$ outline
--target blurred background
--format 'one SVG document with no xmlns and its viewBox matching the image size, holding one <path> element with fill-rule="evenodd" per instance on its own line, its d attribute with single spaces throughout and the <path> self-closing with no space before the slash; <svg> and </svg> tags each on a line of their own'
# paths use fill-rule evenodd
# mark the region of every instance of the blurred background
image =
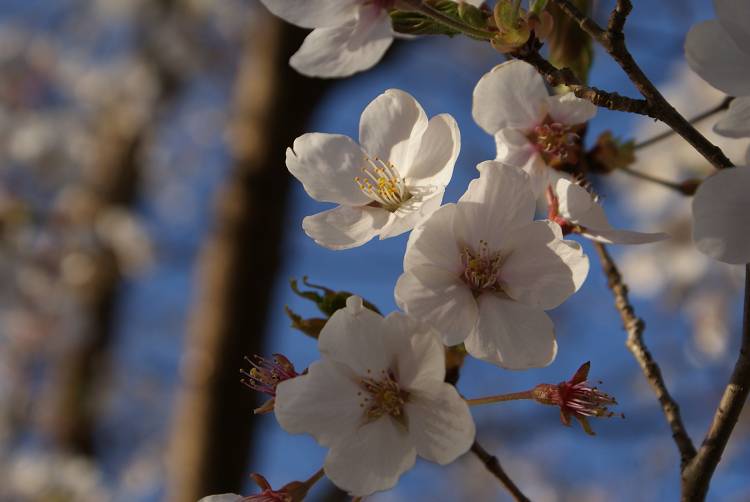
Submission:
<svg viewBox="0 0 750 502">
<path fill-rule="evenodd" d="M 494 141 L 471 120 L 471 92 L 477 80 L 503 58 L 486 46 L 466 39 L 428 38 L 396 43 L 382 63 L 370 71 L 342 81 L 310 80 L 295 74 L 286 63 L 306 34 L 273 18 L 255 0 L 4 0 L 0 12 L 0 501 L 194 501 L 202 495 L 232 491 L 253 493 L 249 472 L 262 472 L 275 488 L 319 469 L 325 453 L 310 437 L 285 435 L 271 416 L 252 416 L 260 398 L 239 383 L 244 355 L 283 352 L 301 369 L 318 357 L 315 341 L 290 328 L 284 305 L 309 318 L 318 315 L 312 304 L 291 293 L 288 278 L 308 275 L 312 282 L 360 294 L 388 312 L 394 309 L 393 286 L 400 273 L 406 235 L 339 253 L 318 247 L 301 232 L 301 218 L 326 208 L 308 197 L 284 167 L 284 150 L 303 131 L 336 132 L 356 137 L 360 111 L 383 90 L 396 86 L 414 95 L 431 115 L 450 112 L 462 128 L 462 150 L 445 201 L 456 201 L 476 173 L 475 164 L 494 157 Z M 515 373 L 468 359 L 458 387 L 467 397 L 514 391 L 567 379 L 583 361 L 592 361 L 591 378 L 617 397 L 624 418 L 594 421 L 595 438 L 561 425 L 556 409 L 516 401 L 474 409 L 479 441 L 498 458 L 512 478 L 534 501 L 677 500 L 679 487 L 677 452 L 656 400 L 624 343 L 625 336 L 592 248 L 585 244 L 593 265 L 587 283 L 571 300 L 551 313 L 557 327 L 560 355 L 549 368 Z M 613 223 L 637 230 L 667 230 L 674 238 L 665 243 L 613 250 L 631 288 L 636 311 L 647 321 L 646 340 L 658 360 L 695 441 L 701 440 L 734 362 L 740 327 L 740 269 L 707 260 L 689 245 L 689 199 L 619 172 L 593 180 Z M 710 108 L 724 97 L 686 70 L 681 44 L 690 25 L 714 16 L 709 0 L 637 1 L 625 33 L 638 62 L 686 117 Z M 446 468 L 419 461 L 394 490 L 367 498 L 374 501 L 506 500 L 507 495 L 475 457 L 468 455 Z M 712 483 L 709 500 L 750 501 L 750 415 L 744 413 Z M 678 181 L 710 172 L 708 166 L 677 137 L 638 152 L 636 168 Z M 623 139 L 646 139 L 662 130 L 658 124 L 633 116 L 602 111 L 589 127 L 589 143 L 607 129 Z M 619 69 L 597 51 L 590 81 L 599 88 L 636 95 Z M 348 500 L 325 480 L 309 495 L 312 501 Z M 736 161 L 744 160 L 747 142 L 721 140 L 712 135 Z M 594 2 L 594 16 L 604 20 L 613 1 Z"/>
</svg>

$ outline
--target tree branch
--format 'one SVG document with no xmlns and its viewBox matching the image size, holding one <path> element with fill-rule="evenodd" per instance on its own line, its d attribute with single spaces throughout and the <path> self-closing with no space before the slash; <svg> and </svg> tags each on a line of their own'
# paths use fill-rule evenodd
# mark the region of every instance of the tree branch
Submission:
<svg viewBox="0 0 750 502">
<path fill-rule="evenodd" d="M 488 471 L 492 473 L 506 488 L 517 502 L 531 502 L 520 490 L 505 472 L 499 462 L 498 458 L 489 453 L 475 440 L 470 450 L 482 461 Z"/>
<path fill-rule="evenodd" d="M 746 265 L 745 288 L 742 339 L 738 358 L 728 384 L 724 392 L 709 429 L 695 458 L 687 465 L 682 474 L 682 501 L 703 500 L 706 496 L 712 476 L 719 462 L 748 396 L 750 389 L 750 265 Z"/>
<path fill-rule="evenodd" d="M 699 152 L 717 169 L 732 167 L 732 163 L 717 146 L 712 143 L 691 125 L 661 94 L 636 63 L 626 46 L 624 36 L 622 32 L 627 15 L 632 8 L 631 0 L 618 0 L 617 5 L 610 18 L 610 30 L 604 30 L 590 18 L 582 13 L 570 0 L 552 0 L 563 12 L 577 22 L 580 28 L 587 33 L 602 46 L 619 65 L 637 89 L 646 99 L 653 114 L 649 115 L 662 121 L 673 129 Z"/>
<path fill-rule="evenodd" d="M 542 56 L 541 56 L 535 48 L 516 52 L 511 55 L 534 66 L 551 86 L 565 85 L 578 97 L 589 101 L 597 106 L 613 110 L 639 114 L 649 116 L 653 118 L 658 118 L 647 101 L 623 96 L 617 93 L 604 91 L 594 87 L 583 85 L 571 69 L 567 68 L 558 69 Z"/>
<path fill-rule="evenodd" d="M 727 109 L 734 98 L 735 97 L 728 96 L 717 105 L 689 119 L 689 122 L 694 125 L 710 117 L 719 112 Z M 669 130 L 636 144 L 633 148 L 637 150 L 648 147 L 672 136 L 677 133 L 672 129 L 667 129 Z"/>
<path fill-rule="evenodd" d="M 637 316 L 629 300 L 627 287 L 623 282 L 622 277 L 605 245 L 599 243 L 595 243 L 609 287 L 612 291 L 615 299 L 615 306 L 619 313 L 627 333 L 626 346 L 634 356 L 661 404 L 662 410 L 672 431 L 672 435 L 680 453 L 682 466 L 686 466 L 696 454 L 695 448 L 686 430 L 680 414 L 679 406 L 669 393 L 658 365 L 647 348 L 643 339 L 643 334 L 645 327 L 644 321 Z"/>
</svg>

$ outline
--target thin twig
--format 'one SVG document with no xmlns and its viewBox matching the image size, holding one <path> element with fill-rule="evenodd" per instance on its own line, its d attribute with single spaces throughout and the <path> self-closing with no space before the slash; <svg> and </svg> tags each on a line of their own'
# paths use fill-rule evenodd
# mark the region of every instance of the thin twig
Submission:
<svg viewBox="0 0 750 502">
<path fill-rule="evenodd" d="M 632 8 L 631 0 L 619 0 L 611 18 L 614 30 L 604 30 L 594 21 L 583 13 L 569 0 L 552 0 L 563 12 L 577 22 L 580 27 L 602 46 L 619 65 L 634 85 L 643 96 L 649 104 L 650 116 L 657 118 L 668 125 L 687 141 L 717 169 L 732 167 L 732 163 L 721 150 L 698 131 L 665 99 L 635 61 L 626 46 L 624 36 L 622 32 L 627 15 Z"/>
<path fill-rule="evenodd" d="M 750 264 L 746 268 L 742 339 L 738 357 L 732 374 L 714 416 L 710 427 L 696 456 L 685 468 L 682 475 L 682 501 L 704 500 L 708 490 L 710 481 L 739 417 L 750 391 Z"/>
<path fill-rule="evenodd" d="M 687 432 L 681 417 L 678 404 L 669 393 L 659 367 L 646 346 L 643 337 L 645 322 L 637 316 L 628 298 L 628 290 L 617 267 L 607 249 L 602 243 L 595 243 L 609 287 L 612 291 L 615 299 L 615 306 L 619 313 L 627 334 L 626 345 L 636 359 L 648 381 L 658 398 L 667 421 L 672 431 L 672 435 L 680 453 L 682 466 L 686 465 L 696 454 L 695 448 Z"/>
<path fill-rule="evenodd" d="M 488 471 L 492 473 L 506 488 L 517 502 L 531 502 L 520 490 L 505 472 L 502 467 L 497 458 L 489 453 L 476 441 L 472 445 L 471 450 L 482 462 Z"/>
<path fill-rule="evenodd" d="M 632 9 L 632 6 L 629 1 L 617 0 L 616 5 L 611 14 L 608 22 L 608 26 L 607 30 L 609 34 L 613 34 L 622 33 L 626 22 L 627 17 Z"/>
<path fill-rule="evenodd" d="M 618 168 L 618 171 L 626 173 L 634 177 L 642 179 L 676 191 L 681 194 L 686 195 L 690 195 L 690 193 L 686 191 L 685 186 L 681 183 L 663 179 L 641 171 L 635 170 L 628 166 L 623 166 Z"/>
<path fill-rule="evenodd" d="M 727 109 L 734 97 L 726 97 L 723 101 L 714 107 L 699 114 L 689 119 L 689 122 L 694 125 L 710 117 L 719 112 Z M 677 133 L 672 129 L 670 129 L 653 137 L 636 144 L 633 148 L 637 150 L 648 147 L 672 136 Z"/>
<path fill-rule="evenodd" d="M 567 68 L 558 69 L 538 53 L 537 48 L 514 52 L 513 56 L 534 66 L 551 86 L 565 85 L 578 97 L 587 100 L 600 107 L 620 111 L 639 114 L 657 118 L 649 104 L 646 100 L 629 98 L 614 92 L 607 92 L 594 87 L 583 85 L 571 69 Z"/>
</svg>

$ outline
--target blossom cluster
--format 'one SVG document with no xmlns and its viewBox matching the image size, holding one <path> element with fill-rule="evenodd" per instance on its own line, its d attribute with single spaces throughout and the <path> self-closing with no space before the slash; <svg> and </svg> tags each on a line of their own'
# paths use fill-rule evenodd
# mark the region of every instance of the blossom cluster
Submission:
<svg viewBox="0 0 750 502">
<path fill-rule="evenodd" d="M 469 355 L 511 371 L 549 366 L 558 354 L 554 323 L 545 311 L 556 308 L 583 286 L 590 264 L 579 242 L 565 238 L 571 234 L 606 244 L 646 244 L 668 238 L 665 233 L 644 233 L 612 228 L 598 198 L 574 170 L 586 153 L 582 136 L 597 107 L 571 92 L 551 93 L 534 66 L 515 59 L 496 66 L 480 79 L 474 90 L 472 113 L 477 124 L 495 139 L 497 155 L 477 165 L 478 174 L 457 202 L 443 204 L 443 196 L 459 156 L 461 137 L 456 120 L 446 113 L 429 118 L 419 102 L 403 90 L 389 89 L 375 98 L 361 114 L 358 141 L 339 134 L 308 133 L 298 137 L 286 152 L 286 167 L 313 199 L 337 206 L 304 218 L 302 228 L 317 244 L 336 251 L 362 246 L 377 236 L 380 240 L 411 232 L 404 252 L 403 271 L 393 290 L 400 311 L 382 317 L 355 295 L 329 317 L 317 336 L 321 358 L 301 374 L 283 356 L 255 362 L 247 385 L 273 396 L 259 411 L 273 411 L 280 426 L 290 434 L 308 433 L 329 450 L 322 471 L 339 487 L 357 497 L 392 488 L 418 457 L 446 465 L 470 450 L 476 431 L 468 405 L 453 385 L 446 383 L 445 350 L 458 347 Z M 340 77 L 367 69 L 380 59 L 394 38 L 390 12 L 394 9 L 412 10 L 418 2 L 403 0 L 262 0 L 271 12 L 298 26 L 314 29 L 289 64 L 309 76 Z M 737 1 L 716 0 L 719 19 L 698 25 L 688 36 L 687 55 L 693 69 L 717 87 L 738 96 L 716 130 L 732 136 L 750 135 L 750 75 L 745 52 L 750 33 L 738 20 Z M 732 168 L 708 178 L 699 186 L 693 203 L 694 239 L 699 250 L 723 262 L 750 262 L 750 220 L 736 214 L 750 214 L 750 169 Z M 559 405 L 564 424 L 574 416 L 591 432 L 586 417 L 612 415 L 605 406 L 615 404 L 614 398 L 586 385 L 587 364 L 567 383 L 537 386 L 528 396 L 542 403 Z M 722 44 L 726 61 L 709 50 L 708 37 Z M 538 203 L 545 207 L 544 219 L 535 219 Z M 277 500 L 297 500 L 298 496 L 285 492 Z"/>
</svg>

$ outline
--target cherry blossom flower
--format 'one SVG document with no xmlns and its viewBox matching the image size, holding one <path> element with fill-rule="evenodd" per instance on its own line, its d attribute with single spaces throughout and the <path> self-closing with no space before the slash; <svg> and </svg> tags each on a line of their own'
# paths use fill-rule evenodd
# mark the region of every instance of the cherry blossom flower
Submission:
<svg viewBox="0 0 750 502">
<path fill-rule="evenodd" d="M 546 193 L 549 210 L 548 218 L 561 226 L 564 234 L 571 233 L 577 233 L 592 240 L 608 244 L 641 244 L 659 241 L 668 238 L 667 234 L 661 233 L 644 233 L 632 231 L 614 229 L 608 221 L 603 209 L 595 200 L 594 196 L 584 188 L 564 178 L 559 178 L 554 185 L 549 185 Z"/>
<path fill-rule="evenodd" d="M 586 362 L 579 368 L 571 379 L 555 385 L 549 384 L 539 384 L 531 392 L 534 400 L 540 403 L 559 407 L 561 420 L 564 425 L 571 426 L 571 416 L 580 422 L 586 434 L 595 435 L 588 422 L 588 418 L 599 417 L 609 418 L 615 416 L 615 412 L 609 411 L 608 406 L 616 405 L 617 401 L 611 396 L 594 387 L 589 386 L 587 380 L 591 362 Z"/>
<path fill-rule="evenodd" d="M 496 160 L 512 166 L 522 168 L 530 175 L 535 196 L 542 195 L 549 184 L 554 182 L 559 176 L 557 169 L 567 163 L 575 163 L 580 155 L 579 133 L 584 123 L 594 117 L 597 108 L 591 102 L 576 97 L 572 92 L 550 96 L 542 78 L 532 66 L 522 61 L 512 60 L 497 66 L 481 78 L 474 90 L 472 113 L 475 121 L 487 132 L 495 137 L 497 152 Z"/>
<path fill-rule="evenodd" d="M 286 357 L 281 354 L 274 354 L 271 360 L 256 355 L 253 360 L 246 357 L 245 360 L 253 367 L 248 371 L 243 369 L 239 371 L 244 378 L 240 381 L 249 388 L 256 391 L 270 396 L 269 400 L 265 402 L 262 406 L 254 410 L 254 414 L 264 414 L 273 411 L 275 400 L 276 387 L 281 382 L 298 376 L 293 364 Z"/>
<path fill-rule="evenodd" d="M 334 134 L 308 133 L 296 139 L 292 148 L 287 149 L 286 164 L 290 172 L 301 181 L 307 193 L 317 201 L 338 203 L 338 207 L 307 217 L 302 221 L 305 232 L 319 244 L 330 249 L 346 249 L 362 245 L 377 235 L 382 239 L 395 236 L 412 229 L 420 221 L 440 207 L 445 187 L 451 178 L 460 147 L 460 134 L 455 120 L 448 114 L 437 115 L 429 120 L 419 103 L 410 94 L 392 88 L 380 95 L 365 108 L 360 119 L 360 146 L 348 137 Z"/>
<path fill-rule="evenodd" d="M 394 36 L 388 11 L 394 8 L 410 9 L 411 2 L 403 0 L 260 0 L 274 15 L 303 28 L 312 28 L 313 32 L 307 37 L 300 48 L 290 59 L 290 65 L 302 74 L 313 77 L 345 77 L 370 68 L 378 62 L 391 44 Z M 482 0 L 465 0 L 472 5 L 481 6 Z"/>
<path fill-rule="evenodd" d="M 696 246 L 701 252 L 719 261 L 732 264 L 743 264 L 750 263 L 750 199 L 750 168 L 745 166 L 722 170 L 706 179 L 699 187 L 694 197 L 692 206 L 693 216 L 693 239 Z"/>
<path fill-rule="evenodd" d="M 708 83 L 729 95 L 738 97 L 731 102 L 728 112 L 715 126 L 716 133 L 731 137 L 750 137 L 750 11 L 746 2 L 737 0 L 713 0 L 718 19 L 705 21 L 692 27 L 687 36 L 685 46 L 686 58 L 690 67 Z"/>
<path fill-rule="evenodd" d="M 277 388 L 275 415 L 282 428 L 291 434 L 308 433 L 329 450 L 324 463 L 324 472 L 334 484 L 356 496 L 363 496 L 393 487 L 401 475 L 413 466 L 417 455 L 442 465 L 450 463 L 469 449 L 474 439 L 475 427 L 467 405 L 453 386 L 444 382 L 445 372 L 444 351 L 435 331 L 402 313 L 393 313 L 384 318 L 363 306 L 361 297 L 353 296 L 347 299 L 347 306 L 334 314 L 321 332 L 319 340 L 321 360 L 312 364 L 307 374 L 281 383 Z"/>
<path fill-rule="evenodd" d="M 469 354 L 509 369 L 521 369 L 545 366 L 555 358 L 557 348 L 553 325 L 545 311 L 556 307 L 580 288 L 588 273 L 589 263 L 578 243 L 563 240 L 560 225 L 550 221 L 533 221 L 535 202 L 527 173 L 492 160 L 479 164 L 480 178 L 472 181 L 467 191 L 457 203 L 444 205 L 411 234 L 404 260 L 404 272 L 396 283 L 395 294 L 398 305 L 406 312 L 433 325 L 442 334 L 444 343 L 450 346 L 464 343 Z"/>
</svg>

